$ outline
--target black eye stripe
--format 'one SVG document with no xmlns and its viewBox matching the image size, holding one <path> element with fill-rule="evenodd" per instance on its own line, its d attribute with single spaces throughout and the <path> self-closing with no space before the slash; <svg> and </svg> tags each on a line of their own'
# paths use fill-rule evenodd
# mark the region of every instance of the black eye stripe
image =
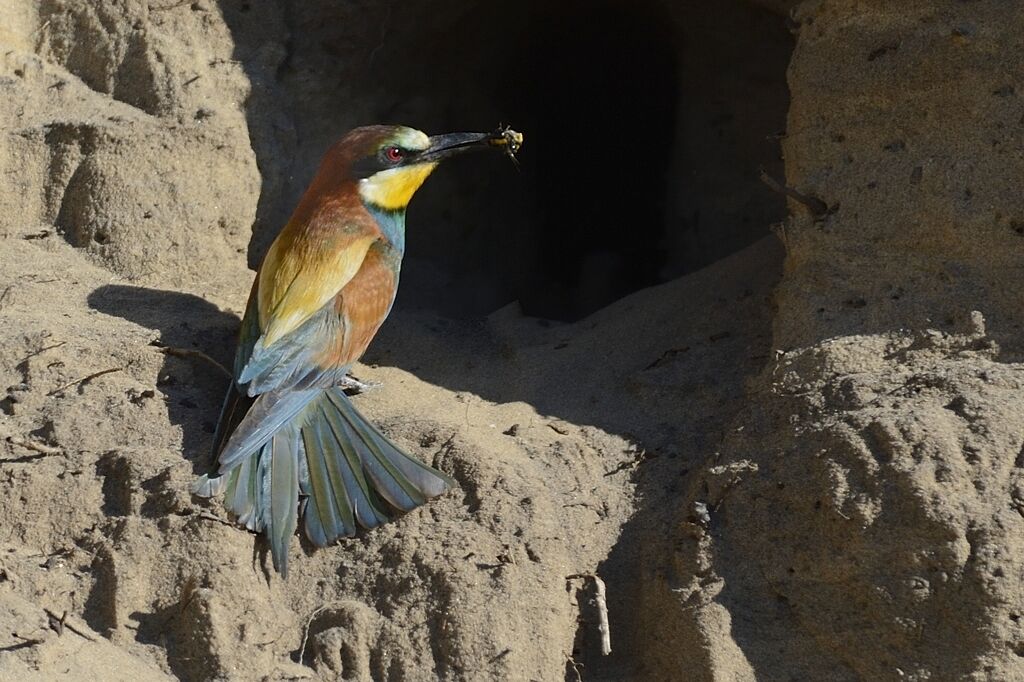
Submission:
<svg viewBox="0 0 1024 682">
<path fill-rule="evenodd" d="M 351 167 L 352 176 L 356 179 L 365 179 L 381 171 L 412 163 L 421 152 L 396 145 L 386 145 L 370 156 L 365 157 L 354 162 Z M 398 149 L 400 156 L 397 161 L 390 158 L 388 152 L 393 149 Z"/>
</svg>

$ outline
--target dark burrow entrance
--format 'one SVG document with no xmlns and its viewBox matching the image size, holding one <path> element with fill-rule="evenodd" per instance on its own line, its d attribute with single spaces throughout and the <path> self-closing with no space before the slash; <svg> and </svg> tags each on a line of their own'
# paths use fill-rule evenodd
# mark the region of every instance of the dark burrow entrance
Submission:
<svg viewBox="0 0 1024 682">
<path fill-rule="evenodd" d="M 758 180 L 761 167 L 781 178 L 777 134 L 784 130 L 789 96 L 784 77 L 793 43 L 782 16 L 741 0 L 716 3 L 608 0 L 451 2 L 404 4 L 363 16 L 365 49 L 343 50 L 352 33 L 351 22 L 326 7 L 294 9 L 291 19 L 295 52 L 278 76 L 298 101 L 294 122 L 299 140 L 296 180 L 285 194 L 292 203 L 321 152 L 338 133 L 339 111 L 352 119 L 345 126 L 377 121 L 406 123 L 430 132 L 485 128 L 502 122 L 513 125 L 527 136 L 517 169 L 501 158 L 461 157 L 440 170 L 420 192 L 409 211 L 409 248 L 398 307 L 432 309 L 448 317 L 476 317 L 518 300 L 527 314 L 563 320 L 576 320 L 636 290 L 692 272 L 756 241 L 785 216 L 785 203 Z M 325 88 L 345 72 L 348 86 Z"/>
</svg>

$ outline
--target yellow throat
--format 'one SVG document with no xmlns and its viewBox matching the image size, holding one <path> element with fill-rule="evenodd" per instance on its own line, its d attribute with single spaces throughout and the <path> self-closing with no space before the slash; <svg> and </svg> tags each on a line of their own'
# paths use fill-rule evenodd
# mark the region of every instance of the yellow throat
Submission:
<svg viewBox="0 0 1024 682">
<path fill-rule="evenodd" d="M 364 202 L 374 205 L 386 210 L 398 210 L 406 207 L 415 193 L 434 169 L 438 163 L 419 163 L 381 171 L 358 182 L 359 193 Z"/>
</svg>

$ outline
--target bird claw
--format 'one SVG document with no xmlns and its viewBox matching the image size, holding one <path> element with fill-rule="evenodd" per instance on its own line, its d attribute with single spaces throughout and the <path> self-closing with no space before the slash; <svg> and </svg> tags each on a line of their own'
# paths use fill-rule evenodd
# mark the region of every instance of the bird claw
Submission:
<svg viewBox="0 0 1024 682">
<path fill-rule="evenodd" d="M 382 387 L 382 382 L 365 382 L 358 379 L 351 375 L 346 374 L 342 379 L 339 385 L 345 390 L 354 392 L 356 394 L 364 393 Z"/>
</svg>

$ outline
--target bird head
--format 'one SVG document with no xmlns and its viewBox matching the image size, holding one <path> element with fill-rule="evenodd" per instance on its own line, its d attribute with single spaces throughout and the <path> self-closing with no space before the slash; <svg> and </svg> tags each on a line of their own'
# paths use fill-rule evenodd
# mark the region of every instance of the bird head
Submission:
<svg viewBox="0 0 1024 682">
<path fill-rule="evenodd" d="M 464 152 L 492 148 L 501 148 L 514 151 L 521 142 L 521 135 L 508 136 L 511 131 L 500 131 L 489 133 L 453 133 L 431 136 L 412 128 L 401 126 L 370 126 L 353 129 L 336 145 L 336 150 L 344 155 L 349 178 L 356 182 L 359 195 L 365 204 L 386 211 L 404 210 L 414 194 L 442 160 Z"/>
</svg>

